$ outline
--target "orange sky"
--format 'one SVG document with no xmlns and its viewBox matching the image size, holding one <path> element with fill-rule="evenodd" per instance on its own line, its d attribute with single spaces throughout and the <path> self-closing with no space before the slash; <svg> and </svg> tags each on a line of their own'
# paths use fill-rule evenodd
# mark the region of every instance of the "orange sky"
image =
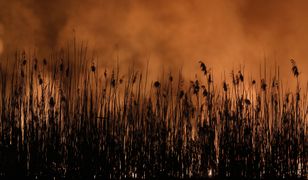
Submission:
<svg viewBox="0 0 308 180">
<path fill-rule="evenodd" d="M 183 67 L 185 75 L 194 77 L 194 71 L 198 69 L 197 61 L 202 60 L 212 67 L 215 72 L 221 74 L 224 70 L 228 73 L 234 68 L 238 68 L 240 64 L 245 64 L 245 72 L 258 75 L 260 63 L 266 62 L 270 67 L 276 63 L 280 65 L 284 76 L 290 76 L 290 58 L 295 59 L 301 70 L 303 79 L 307 79 L 308 73 L 304 71 L 308 66 L 308 1 L 302 0 L 210 0 L 157 0 L 153 1 L 141 0 L 119 1 L 101 0 L 91 1 L 71 0 L 38 1 L 30 0 L 0 0 L 0 53 L 19 48 L 25 48 L 34 47 L 43 52 L 51 48 L 59 47 L 72 37 L 74 28 L 79 39 L 87 40 L 90 48 L 98 52 L 101 63 L 107 66 L 114 65 L 116 55 L 120 56 L 120 63 L 126 65 L 134 62 L 137 67 L 144 68 L 146 59 L 150 57 L 151 73 L 156 75 L 162 67 L 167 71 Z"/>
</svg>

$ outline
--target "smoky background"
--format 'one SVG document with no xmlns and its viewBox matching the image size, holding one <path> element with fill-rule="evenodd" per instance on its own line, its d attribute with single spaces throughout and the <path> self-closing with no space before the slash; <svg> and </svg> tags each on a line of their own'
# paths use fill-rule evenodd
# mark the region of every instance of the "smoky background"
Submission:
<svg viewBox="0 0 308 180">
<path fill-rule="evenodd" d="M 132 64 L 138 69 L 144 69 L 149 61 L 149 74 L 154 79 L 160 75 L 161 70 L 175 72 L 182 68 L 185 77 L 191 78 L 195 76 L 195 71 L 199 69 L 198 61 L 201 60 L 211 67 L 218 79 L 225 74 L 229 74 L 232 69 L 243 68 L 248 75 L 258 76 L 260 64 L 269 68 L 279 64 L 282 78 L 291 77 L 290 64 L 290 59 L 295 59 L 301 71 L 301 77 L 303 81 L 307 80 L 307 73 L 305 69 L 308 65 L 307 59 L 308 55 L 307 46 L 308 38 L 307 34 L 308 30 L 308 2 L 303 0 L 289 1 L 267 0 L 251 1 L 237 0 L 233 1 L 221 0 L 217 1 L 203 0 L 185 0 L 169 1 L 159 0 L 153 1 L 135 0 L 125 1 L 91 0 L 86 2 L 79 0 L 54 1 L 16 0 L 7 1 L 0 0 L 0 52 L 5 60 L 5 55 L 21 49 L 32 50 L 47 56 L 51 49 L 55 49 L 66 46 L 68 40 L 75 36 L 79 39 L 85 40 L 89 48 L 95 52 L 99 66 L 110 67 L 118 63 L 125 69 Z"/>
</svg>

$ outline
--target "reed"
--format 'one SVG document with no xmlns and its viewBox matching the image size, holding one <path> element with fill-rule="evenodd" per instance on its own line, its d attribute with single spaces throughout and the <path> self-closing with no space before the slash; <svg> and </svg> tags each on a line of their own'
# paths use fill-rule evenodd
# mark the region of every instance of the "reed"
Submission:
<svg viewBox="0 0 308 180">
<path fill-rule="evenodd" d="M 147 91 L 148 72 L 137 72 L 134 68 L 125 77 L 118 68 L 107 70 L 102 69 L 89 59 L 86 47 L 74 45 L 72 50 L 68 48 L 41 60 L 36 56 L 24 52 L 16 53 L 13 71 L 9 73 L 3 71 L 4 64 L 0 64 L 1 97 L 0 106 L 1 111 L 0 124 L 1 149 L 0 153 L 1 163 L 0 172 L 2 176 L 19 174 L 32 177 L 107 178 L 150 178 L 165 177 L 186 178 L 193 177 L 216 178 L 231 177 L 262 178 L 272 177 L 287 178 L 307 178 L 307 147 L 307 116 L 308 112 L 307 91 L 300 87 L 300 73 L 295 61 L 291 60 L 291 69 L 298 85 L 294 92 L 283 89 L 278 71 L 271 77 L 255 79 L 248 82 L 243 70 L 232 71 L 231 77 L 224 79 L 222 84 L 215 83 L 211 69 L 200 61 L 201 77 L 190 81 L 185 80 L 180 73 L 178 78 L 170 73 L 168 77 L 153 82 Z"/>
</svg>

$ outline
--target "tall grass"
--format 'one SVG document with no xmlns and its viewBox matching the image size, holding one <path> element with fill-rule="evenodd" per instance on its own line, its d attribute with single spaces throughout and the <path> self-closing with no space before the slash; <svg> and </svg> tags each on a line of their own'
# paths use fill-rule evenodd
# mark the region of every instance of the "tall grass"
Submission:
<svg viewBox="0 0 308 180">
<path fill-rule="evenodd" d="M 307 90 L 301 88 L 299 79 L 300 73 L 293 59 L 291 63 L 294 77 L 290 77 L 298 82 L 295 92 L 282 87 L 278 69 L 272 77 L 261 77 L 249 80 L 242 71 L 232 71 L 230 76 L 225 78 L 222 84 L 216 84 L 211 71 L 203 62 L 199 61 L 202 76 L 192 81 L 185 80 L 180 73 L 176 75 L 169 74 L 167 78 L 151 82 L 141 73 L 133 69 L 126 75 L 121 74 L 120 67 L 109 70 L 102 69 L 87 55 L 87 47 L 74 47 L 56 53 L 45 59 L 23 52 L 15 54 L 13 71 L 5 71 L 6 63 L 0 64 L 1 113 L 0 130 L 1 146 L 0 157 L 2 161 L 0 169 L 1 175 L 24 175 L 33 177 L 108 178 L 124 178 L 175 177 L 179 178 L 198 177 L 232 177 L 265 178 L 270 176 L 307 178 L 307 137 L 307 121 L 308 105 Z"/>
</svg>

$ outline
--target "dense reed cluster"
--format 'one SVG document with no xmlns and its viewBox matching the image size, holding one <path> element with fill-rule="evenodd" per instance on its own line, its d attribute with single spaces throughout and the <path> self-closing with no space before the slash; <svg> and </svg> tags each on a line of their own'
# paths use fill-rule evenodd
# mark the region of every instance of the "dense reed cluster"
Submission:
<svg viewBox="0 0 308 180">
<path fill-rule="evenodd" d="M 232 72 L 222 83 L 215 83 L 211 70 L 200 60 L 201 75 L 193 81 L 185 80 L 180 73 L 174 76 L 171 74 L 156 81 L 149 81 L 147 71 L 142 73 L 130 68 L 129 73 L 121 74 L 119 67 L 109 70 L 103 69 L 90 59 L 85 47 L 75 48 L 71 50 L 65 50 L 55 53 L 48 58 L 42 58 L 22 52 L 16 54 L 14 60 L 1 60 L 0 69 L 1 108 L 0 122 L 1 162 L 0 175 L 24 175 L 32 177 L 109 178 L 128 178 L 171 177 L 181 178 L 196 177 L 233 177 L 262 178 L 273 176 L 307 178 L 308 152 L 307 120 L 308 108 L 307 90 L 301 88 L 299 80 L 300 73 L 295 61 L 291 60 L 291 69 L 294 74 L 291 80 L 298 81 L 294 92 L 283 88 L 279 76 L 279 71 L 275 70 L 274 76 L 248 80 L 242 70 Z M 7 71 L 10 62 L 14 62 L 12 70 Z"/>
</svg>

